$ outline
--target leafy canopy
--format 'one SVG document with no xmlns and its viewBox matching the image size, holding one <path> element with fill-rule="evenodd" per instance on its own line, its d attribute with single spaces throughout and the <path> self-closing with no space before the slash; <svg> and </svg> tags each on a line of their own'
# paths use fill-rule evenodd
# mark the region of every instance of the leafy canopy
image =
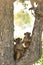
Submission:
<svg viewBox="0 0 43 65">
<path fill-rule="evenodd" d="M 32 18 L 32 16 L 26 12 L 22 11 L 21 11 L 16 14 L 14 14 L 14 20 L 17 25 L 22 26 L 24 24 L 30 23 Z"/>
</svg>

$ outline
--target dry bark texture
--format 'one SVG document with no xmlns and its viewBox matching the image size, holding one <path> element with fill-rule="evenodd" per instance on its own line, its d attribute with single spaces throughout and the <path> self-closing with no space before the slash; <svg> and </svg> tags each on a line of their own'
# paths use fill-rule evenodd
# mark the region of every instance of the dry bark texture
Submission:
<svg viewBox="0 0 43 65">
<path fill-rule="evenodd" d="M 15 1 L 11 0 L 0 0 L 0 65 L 14 65 L 13 54 L 13 2 Z"/>
<path fill-rule="evenodd" d="M 29 49 L 27 49 L 27 50 L 22 58 L 18 61 L 14 61 L 13 56 L 14 52 L 13 51 L 13 2 L 15 1 L 11 0 L 0 0 L 0 65 L 32 65 L 36 60 L 40 58 L 41 54 L 41 36 L 43 28 L 42 23 L 43 25 L 43 18 L 40 18 L 40 20 L 38 20 L 38 16 L 36 14 L 36 18 L 33 31 L 32 37 L 32 41 Z M 42 1 L 41 8 L 40 10 L 43 12 L 43 3 Z"/>
</svg>

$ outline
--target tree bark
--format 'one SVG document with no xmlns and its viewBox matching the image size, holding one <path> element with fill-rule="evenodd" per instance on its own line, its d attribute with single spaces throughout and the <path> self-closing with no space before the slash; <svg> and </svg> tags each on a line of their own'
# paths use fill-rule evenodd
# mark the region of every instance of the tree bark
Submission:
<svg viewBox="0 0 43 65">
<path fill-rule="evenodd" d="M 0 0 L 0 65 L 14 65 L 15 63 L 14 59 L 13 58 L 13 45 L 14 47 L 13 42 L 13 27 L 14 29 L 13 24 L 13 2 L 15 1 L 11 0 Z"/>
<path fill-rule="evenodd" d="M 40 11 L 42 12 L 43 15 L 43 0 L 42 1 L 40 5 L 39 3 L 40 7 Z M 40 18 L 41 22 L 41 28 L 43 32 L 43 17 Z"/>
</svg>

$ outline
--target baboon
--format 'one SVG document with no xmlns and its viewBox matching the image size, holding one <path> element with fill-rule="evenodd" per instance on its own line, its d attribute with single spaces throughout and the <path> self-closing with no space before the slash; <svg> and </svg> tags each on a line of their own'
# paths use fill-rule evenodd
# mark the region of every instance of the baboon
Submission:
<svg viewBox="0 0 43 65">
<path fill-rule="evenodd" d="M 30 32 L 27 32 L 23 34 L 25 35 L 23 41 L 26 49 L 27 48 L 30 46 L 31 38 L 30 34 L 32 34 Z"/>
<path fill-rule="evenodd" d="M 22 44 L 22 39 L 21 38 L 17 38 L 16 40 L 15 38 L 16 45 L 14 45 L 14 58 L 15 60 L 19 60 L 23 55 L 24 51 L 24 48 Z"/>
</svg>

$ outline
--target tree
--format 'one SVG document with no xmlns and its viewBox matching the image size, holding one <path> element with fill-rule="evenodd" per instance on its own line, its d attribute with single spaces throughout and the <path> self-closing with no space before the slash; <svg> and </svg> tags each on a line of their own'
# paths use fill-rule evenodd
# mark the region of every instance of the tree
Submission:
<svg viewBox="0 0 43 65">
<path fill-rule="evenodd" d="M 43 17 L 39 18 L 37 14 L 36 14 L 35 18 L 36 18 L 33 30 L 32 39 L 31 44 L 29 49 L 27 49 L 23 57 L 18 61 L 14 61 L 13 56 L 14 52 L 13 51 L 13 45 L 14 47 L 13 42 L 13 4 L 14 0 L 7 0 L 3 1 L 5 0 L 0 0 L 0 64 L 2 65 L 32 65 L 35 61 L 39 59 L 41 55 L 41 36 L 43 28 L 42 23 L 43 25 L 42 20 L 43 22 Z M 40 8 L 40 11 L 43 12 L 43 8 L 42 10 L 43 6 L 43 2 L 42 0 L 42 4 L 38 4 L 41 5 L 37 7 Z M 39 19 L 39 20 L 38 21 L 38 19 Z M 17 64 L 15 64 L 15 63 L 16 63 Z"/>
<path fill-rule="evenodd" d="M 0 0 L 0 65 L 14 65 L 15 63 L 13 57 L 13 45 L 14 47 L 13 42 L 13 4 L 14 0 L 10 1 L 12 0 L 7 0 L 3 1 L 5 0 Z"/>
</svg>

